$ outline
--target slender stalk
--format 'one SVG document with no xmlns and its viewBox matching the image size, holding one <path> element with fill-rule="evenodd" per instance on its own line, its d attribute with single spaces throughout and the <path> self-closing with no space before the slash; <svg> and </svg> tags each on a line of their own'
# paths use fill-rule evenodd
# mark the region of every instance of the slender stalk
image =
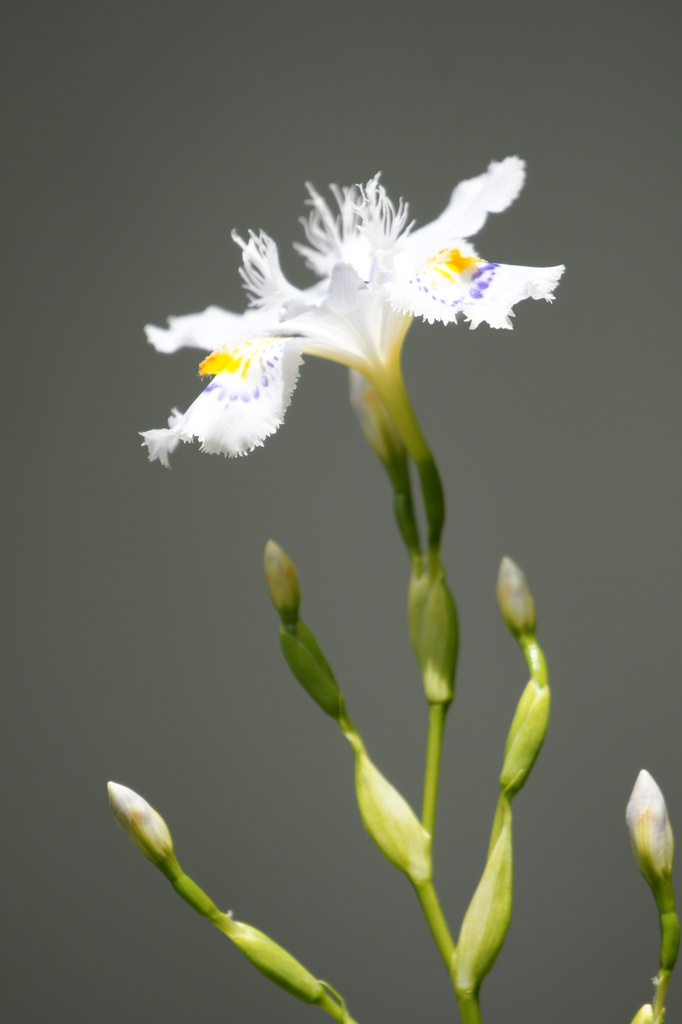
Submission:
<svg viewBox="0 0 682 1024">
<path fill-rule="evenodd" d="M 344 1005 L 331 997 L 326 991 L 323 997 L 316 1005 L 327 1013 L 341 1024 L 357 1024 L 354 1018 L 351 1017 Z"/>
<path fill-rule="evenodd" d="M 433 839 L 435 831 L 435 825 L 442 745 L 446 713 L 449 705 L 441 704 L 431 704 L 429 708 L 429 718 L 422 812 L 422 825 Z"/>
<path fill-rule="evenodd" d="M 445 507 L 444 496 L 441 478 L 431 453 L 427 450 L 426 455 L 416 463 L 419 474 L 427 523 L 430 568 L 435 569 L 440 567 L 439 555 L 440 541 L 445 519 Z"/>
<path fill-rule="evenodd" d="M 457 995 L 458 1006 L 461 1018 L 462 1024 L 482 1024 L 482 1020 L 479 1002 L 478 998 L 478 994 L 469 993 L 467 994 Z"/>
<path fill-rule="evenodd" d="M 541 687 L 547 685 L 547 666 L 545 657 L 543 652 L 533 635 L 532 637 L 522 637 L 520 641 L 521 646 L 533 679 Z"/>
<path fill-rule="evenodd" d="M 451 969 L 452 961 L 455 951 L 455 945 L 441 907 L 432 880 L 414 885 L 423 912 L 449 975 Z"/>
<path fill-rule="evenodd" d="M 654 1024 L 660 1024 L 664 1019 L 664 1005 L 665 997 L 671 972 L 667 970 L 661 969 L 656 979 L 656 986 L 653 1007 L 653 1020 Z"/>
</svg>

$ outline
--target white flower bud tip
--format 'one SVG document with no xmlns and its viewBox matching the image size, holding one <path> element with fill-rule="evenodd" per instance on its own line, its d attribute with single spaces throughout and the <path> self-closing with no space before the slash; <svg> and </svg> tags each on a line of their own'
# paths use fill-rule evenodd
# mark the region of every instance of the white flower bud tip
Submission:
<svg viewBox="0 0 682 1024">
<path fill-rule="evenodd" d="M 107 785 L 110 805 L 117 823 L 147 858 L 157 865 L 164 864 L 173 853 L 173 843 L 168 827 L 163 819 L 139 794 L 124 786 L 110 781 Z"/>
<path fill-rule="evenodd" d="M 674 848 L 672 831 L 663 794 L 653 778 L 646 770 L 641 770 L 639 774 L 626 809 L 626 821 L 635 858 L 640 870 L 649 884 L 654 885 L 671 874 Z"/>
<path fill-rule="evenodd" d="M 504 557 L 501 562 L 498 573 L 496 589 L 497 600 L 503 617 L 509 629 L 515 634 L 534 633 L 536 622 L 534 601 L 524 575 L 520 568 L 509 557 Z"/>
</svg>

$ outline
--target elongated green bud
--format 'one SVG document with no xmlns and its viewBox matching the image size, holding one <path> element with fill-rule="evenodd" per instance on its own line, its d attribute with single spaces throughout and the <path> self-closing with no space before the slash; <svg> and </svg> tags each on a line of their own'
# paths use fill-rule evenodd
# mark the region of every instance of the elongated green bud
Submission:
<svg viewBox="0 0 682 1024">
<path fill-rule="evenodd" d="M 311 631 L 299 617 L 300 593 L 297 571 L 293 563 L 279 546 L 272 540 L 266 544 L 264 560 L 265 573 L 272 601 L 281 618 L 279 633 L 281 647 L 286 660 L 295 677 L 318 705 L 328 714 L 338 720 L 343 704 L 342 697 L 332 671 Z"/>
<path fill-rule="evenodd" d="M 405 873 L 414 883 L 423 882 L 431 877 L 431 840 L 407 802 L 372 763 L 364 749 L 360 746 L 356 751 L 356 793 L 361 817 L 366 830 L 385 857 L 397 868 Z"/>
<path fill-rule="evenodd" d="M 316 703 L 328 714 L 338 721 L 343 705 L 343 699 L 331 669 L 313 635 L 302 620 L 298 619 L 297 623 L 292 626 L 281 625 L 279 631 L 281 647 L 286 660 L 293 674 Z"/>
<path fill-rule="evenodd" d="M 297 571 L 294 564 L 279 545 L 271 540 L 266 544 L 264 556 L 264 566 L 266 578 L 272 601 L 284 624 L 289 625 L 293 624 L 297 621 L 300 602 L 300 594 Z"/>
<path fill-rule="evenodd" d="M 534 680 L 530 680 L 527 685 L 518 704 L 506 743 L 502 772 L 500 778 L 500 785 L 510 797 L 521 789 L 539 753 L 547 730 L 550 708 L 550 691 L 548 686 L 539 687 Z"/>
<path fill-rule="evenodd" d="M 310 1003 L 318 1002 L 324 993 L 323 985 L 304 966 L 282 947 L 256 928 L 234 920 L 226 915 L 219 927 L 258 969 L 273 982 L 301 1000 Z"/>
<path fill-rule="evenodd" d="M 458 996 L 465 996 L 477 992 L 485 976 L 491 969 L 501 949 L 511 919 L 513 866 L 512 847 L 512 822 L 510 805 L 507 800 L 504 804 L 502 825 L 495 844 L 488 859 L 481 879 L 463 920 L 452 968 L 452 978 Z"/>
<path fill-rule="evenodd" d="M 653 892 L 661 912 L 674 909 L 674 903 L 671 878 L 673 861 L 674 845 L 673 835 L 663 794 L 653 778 L 646 770 L 641 770 L 626 808 L 626 820 L 634 856 L 640 870 Z"/>
<path fill-rule="evenodd" d="M 427 574 L 411 577 L 408 594 L 408 619 L 412 646 L 422 677 L 426 699 L 431 704 L 448 704 L 454 696 L 454 679 L 458 648 L 458 624 L 456 608 L 442 571 L 433 578 Z"/>
<path fill-rule="evenodd" d="M 110 781 L 107 786 L 110 805 L 117 823 L 141 852 L 171 880 L 182 873 L 174 854 L 172 838 L 164 819 L 139 794 L 125 786 Z"/>
<path fill-rule="evenodd" d="M 504 556 L 499 567 L 496 590 L 496 594 L 501 613 L 507 626 L 517 639 L 524 635 L 531 635 L 535 632 L 536 622 L 535 605 L 523 572 L 510 558 Z"/>
</svg>

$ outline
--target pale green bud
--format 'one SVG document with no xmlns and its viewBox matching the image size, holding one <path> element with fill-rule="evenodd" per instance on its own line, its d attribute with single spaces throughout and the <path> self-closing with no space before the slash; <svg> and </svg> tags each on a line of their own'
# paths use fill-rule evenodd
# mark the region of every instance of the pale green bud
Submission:
<svg viewBox="0 0 682 1024">
<path fill-rule="evenodd" d="M 361 817 L 366 830 L 385 857 L 397 868 L 402 871 L 415 883 L 426 881 L 431 877 L 431 839 L 404 798 L 375 767 L 361 747 L 356 754 L 356 793 Z"/>
<path fill-rule="evenodd" d="M 343 704 L 342 696 L 331 669 L 313 635 L 302 619 L 298 619 L 294 626 L 281 625 L 279 631 L 281 647 L 286 660 L 295 677 L 318 705 L 328 714 L 338 720 Z"/>
<path fill-rule="evenodd" d="M 654 1021 L 653 1008 L 652 1004 L 645 1004 L 640 1008 L 632 1022 L 632 1024 L 653 1024 Z"/>
<path fill-rule="evenodd" d="M 401 477 L 406 471 L 406 448 L 385 406 L 377 392 L 364 375 L 352 368 L 349 372 L 350 398 L 351 404 L 357 416 L 365 438 L 372 449 L 384 465 L 394 481 L 396 476 Z"/>
<path fill-rule="evenodd" d="M 180 874 L 180 868 L 174 855 L 172 838 L 165 821 L 142 797 L 132 790 L 120 784 L 109 782 L 107 786 L 110 805 L 117 823 L 143 854 L 172 880 Z"/>
<path fill-rule="evenodd" d="M 441 573 L 434 578 L 424 575 L 411 577 L 408 595 L 408 617 L 410 634 L 413 650 L 421 672 L 426 700 L 432 704 L 447 704 L 452 700 L 454 692 L 454 679 L 458 647 L 458 624 L 456 608 L 443 574 Z"/>
<path fill-rule="evenodd" d="M 663 794 L 652 777 L 646 770 L 641 770 L 639 774 L 626 809 L 626 819 L 633 851 L 638 867 L 654 893 L 660 910 L 669 910 L 673 908 L 671 878 L 674 847 L 673 835 Z"/>
<path fill-rule="evenodd" d="M 510 922 L 512 906 L 512 877 L 513 873 L 512 854 L 511 810 L 509 803 L 504 802 L 503 819 L 497 840 L 490 854 L 481 879 L 463 920 L 452 968 L 453 983 L 458 994 L 468 994 L 477 992 L 485 976 L 491 969 L 500 951 Z"/>
<path fill-rule="evenodd" d="M 518 704 L 508 736 L 500 780 L 500 785 L 510 796 L 518 792 L 525 782 L 541 748 L 547 730 L 550 708 L 550 691 L 548 686 L 539 687 L 534 680 L 530 680 L 527 685 Z"/>
<path fill-rule="evenodd" d="M 510 631 L 517 637 L 535 633 L 536 619 L 534 602 L 523 572 L 510 558 L 504 557 L 501 562 L 498 573 L 496 589 L 497 600 L 504 620 Z"/>
<path fill-rule="evenodd" d="M 300 602 L 300 592 L 297 571 L 295 566 L 280 546 L 270 539 L 265 547 L 264 566 L 267 583 L 272 601 L 283 622 L 287 624 L 293 624 L 297 621 Z"/>
<path fill-rule="evenodd" d="M 282 947 L 257 929 L 226 917 L 219 926 L 238 947 L 245 956 L 270 980 L 291 994 L 308 1003 L 316 1003 L 322 1000 L 325 994 L 324 986 L 298 961 Z"/>
</svg>

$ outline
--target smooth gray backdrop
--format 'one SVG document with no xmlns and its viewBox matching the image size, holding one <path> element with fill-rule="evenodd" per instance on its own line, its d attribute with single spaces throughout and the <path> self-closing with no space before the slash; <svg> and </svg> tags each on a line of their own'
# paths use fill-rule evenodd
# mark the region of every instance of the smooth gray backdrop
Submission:
<svg viewBox="0 0 682 1024">
<path fill-rule="evenodd" d="M 224 908 L 269 933 L 342 992 L 360 1023 L 454 1021 L 452 992 L 409 886 L 378 854 L 358 822 L 348 745 L 287 674 L 261 569 L 263 545 L 274 536 L 298 562 L 305 612 L 332 662 L 375 762 L 418 806 L 426 715 L 405 628 L 407 564 L 392 522 L 389 489 L 350 412 L 344 369 L 308 358 L 283 429 L 250 457 L 229 462 L 185 446 L 168 472 L 146 460 L 137 431 L 164 425 L 171 406 L 186 407 L 198 391 L 196 352 L 163 358 L 146 345 L 142 325 L 217 303 L 239 311 L 244 305 L 231 230 L 265 229 L 280 242 L 285 270 L 301 285 L 310 280 L 289 244 L 302 236 L 304 182 L 349 184 L 382 172 L 391 197 L 406 197 L 419 224 L 438 215 L 456 182 L 513 153 L 528 160 L 528 184 L 512 210 L 490 220 L 475 243 L 490 260 L 568 267 L 554 304 L 521 304 L 512 333 L 414 325 L 405 348 L 405 377 L 445 481 L 449 515 L 443 558 L 459 605 L 462 633 L 457 695 L 446 738 L 435 861 L 441 899 L 456 931 L 484 861 L 505 732 L 527 675 L 520 655 L 500 622 L 493 594 L 497 564 L 508 553 L 523 565 L 534 590 L 554 693 L 546 747 L 515 809 L 515 910 L 506 946 L 482 993 L 485 1024 L 628 1022 L 650 993 L 657 962 L 657 926 L 652 899 L 631 858 L 623 811 L 638 770 L 646 765 L 665 791 L 674 827 L 682 836 L 680 460 L 680 8 L 673 2 L 331 2 L 26 3 L 8 7 L 2 35 L 5 293 L 3 329 L 5 675 L 2 702 L 2 1018 L 14 1022 L 311 1022 L 322 1017 L 264 981 L 227 941 L 184 906 L 111 821 L 104 785 L 110 777 L 141 791 L 168 818 L 183 865 Z M 670 1021 L 681 1019 L 682 987 L 675 977 L 669 991 Z"/>
</svg>

